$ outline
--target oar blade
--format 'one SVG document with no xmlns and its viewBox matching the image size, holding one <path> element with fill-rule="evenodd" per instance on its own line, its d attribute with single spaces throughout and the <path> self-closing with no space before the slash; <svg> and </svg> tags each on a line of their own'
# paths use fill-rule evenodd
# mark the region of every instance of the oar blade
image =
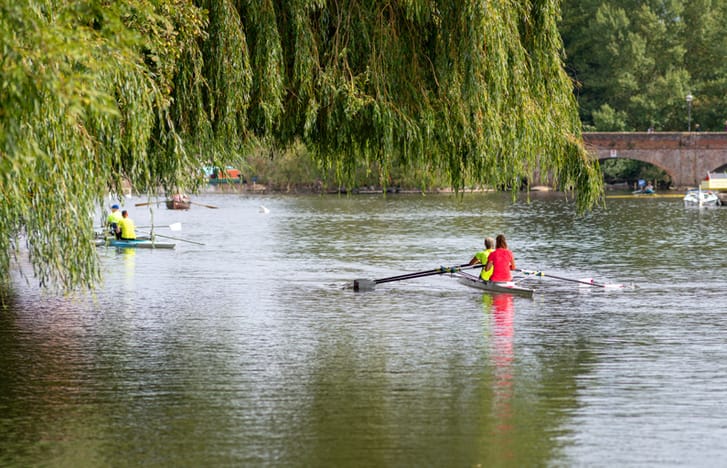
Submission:
<svg viewBox="0 0 727 468">
<path fill-rule="evenodd" d="M 355 279 L 353 285 L 353 291 L 369 291 L 375 289 L 376 281 L 368 279 Z"/>
<path fill-rule="evenodd" d="M 169 225 L 170 230 L 175 231 L 181 231 L 182 229 L 181 223 L 177 222 Z"/>
</svg>

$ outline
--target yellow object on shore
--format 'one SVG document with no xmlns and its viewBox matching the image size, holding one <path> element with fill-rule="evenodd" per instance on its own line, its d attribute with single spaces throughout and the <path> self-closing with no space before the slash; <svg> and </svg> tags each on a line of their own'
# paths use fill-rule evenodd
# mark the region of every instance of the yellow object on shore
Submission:
<svg viewBox="0 0 727 468">
<path fill-rule="evenodd" d="M 700 186 L 702 190 L 727 191 L 727 173 L 709 173 L 708 171 L 706 179 L 701 182 Z"/>
</svg>

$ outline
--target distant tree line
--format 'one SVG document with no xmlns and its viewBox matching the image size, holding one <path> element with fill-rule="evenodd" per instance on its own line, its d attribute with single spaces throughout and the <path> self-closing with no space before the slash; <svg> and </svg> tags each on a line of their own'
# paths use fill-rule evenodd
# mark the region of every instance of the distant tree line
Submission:
<svg viewBox="0 0 727 468">
<path fill-rule="evenodd" d="M 559 27 L 565 45 L 567 71 L 574 81 L 581 120 L 585 131 L 687 131 L 691 112 L 691 130 L 724 131 L 727 119 L 727 0 L 562 0 L 562 21 Z M 691 110 L 687 100 L 687 95 L 692 95 Z"/>
</svg>

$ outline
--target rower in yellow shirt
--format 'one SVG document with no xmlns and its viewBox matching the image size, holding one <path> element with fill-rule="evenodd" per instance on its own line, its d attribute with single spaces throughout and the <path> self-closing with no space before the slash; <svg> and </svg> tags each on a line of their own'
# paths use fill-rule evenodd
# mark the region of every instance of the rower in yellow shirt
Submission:
<svg viewBox="0 0 727 468">
<path fill-rule="evenodd" d="M 484 242 L 485 250 L 476 253 L 470 261 L 468 265 L 474 265 L 479 264 L 486 265 L 489 256 L 491 252 L 495 251 L 495 240 L 490 237 L 485 237 Z M 485 281 L 489 280 L 493 272 L 493 267 L 487 270 L 483 267 L 480 273 L 480 278 Z"/>
<path fill-rule="evenodd" d="M 135 225 L 132 219 L 128 215 L 128 211 L 123 209 L 122 214 L 122 219 L 118 222 L 117 227 L 117 231 L 120 235 L 120 240 L 136 240 L 135 229 Z"/>
</svg>

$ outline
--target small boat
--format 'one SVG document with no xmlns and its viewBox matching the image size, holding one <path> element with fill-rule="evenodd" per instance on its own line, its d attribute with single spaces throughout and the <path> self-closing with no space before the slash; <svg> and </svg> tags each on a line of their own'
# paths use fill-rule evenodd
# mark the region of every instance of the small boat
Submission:
<svg viewBox="0 0 727 468">
<path fill-rule="evenodd" d="M 469 274 L 461 272 L 456 275 L 458 282 L 469 287 L 475 288 L 486 292 L 495 293 L 507 293 L 531 298 L 536 290 L 519 286 L 513 282 L 502 282 L 482 281 L 479 277 Z"/>
<path fill-rule="evenodd" d="M 702 190 L 701 187 L 697 189 L 689 189 L 683 199 L 685 206 L 692 207 L 716 207 L 721 205 L 721 201 L 718 195 L 714 192 L 710 190 Z"/>
<path fill-rule="evenodd" d="M 99 245 L 104 243 L 108 240 L 116 239 L 113 235 L 109 233 L 99 232 L 95 232 L 94 237 L 96 244 Z M 151 240 L 151 235 L 142 234 L 137 236 L 135 240 Z"/>
<path fill-rule="evenodd" d="M 148 239 L 122 240 L 109 237 L 102 239 L 96 239 L 95 242 L 96 246 L 102 246 L 122 248 L 134 248 L 157 249 L 173 249 L 176 244 L 168 242 L 164 242 Z"/>
<path fill-rule="evenodd" d="M 168 209 L 179 210 L 189 210 L 191 206 L 191 200 L 188 195 L 179 194 L 175 194 L 168 200 L 166 200 L 166 206 Z"/>
</svg>

